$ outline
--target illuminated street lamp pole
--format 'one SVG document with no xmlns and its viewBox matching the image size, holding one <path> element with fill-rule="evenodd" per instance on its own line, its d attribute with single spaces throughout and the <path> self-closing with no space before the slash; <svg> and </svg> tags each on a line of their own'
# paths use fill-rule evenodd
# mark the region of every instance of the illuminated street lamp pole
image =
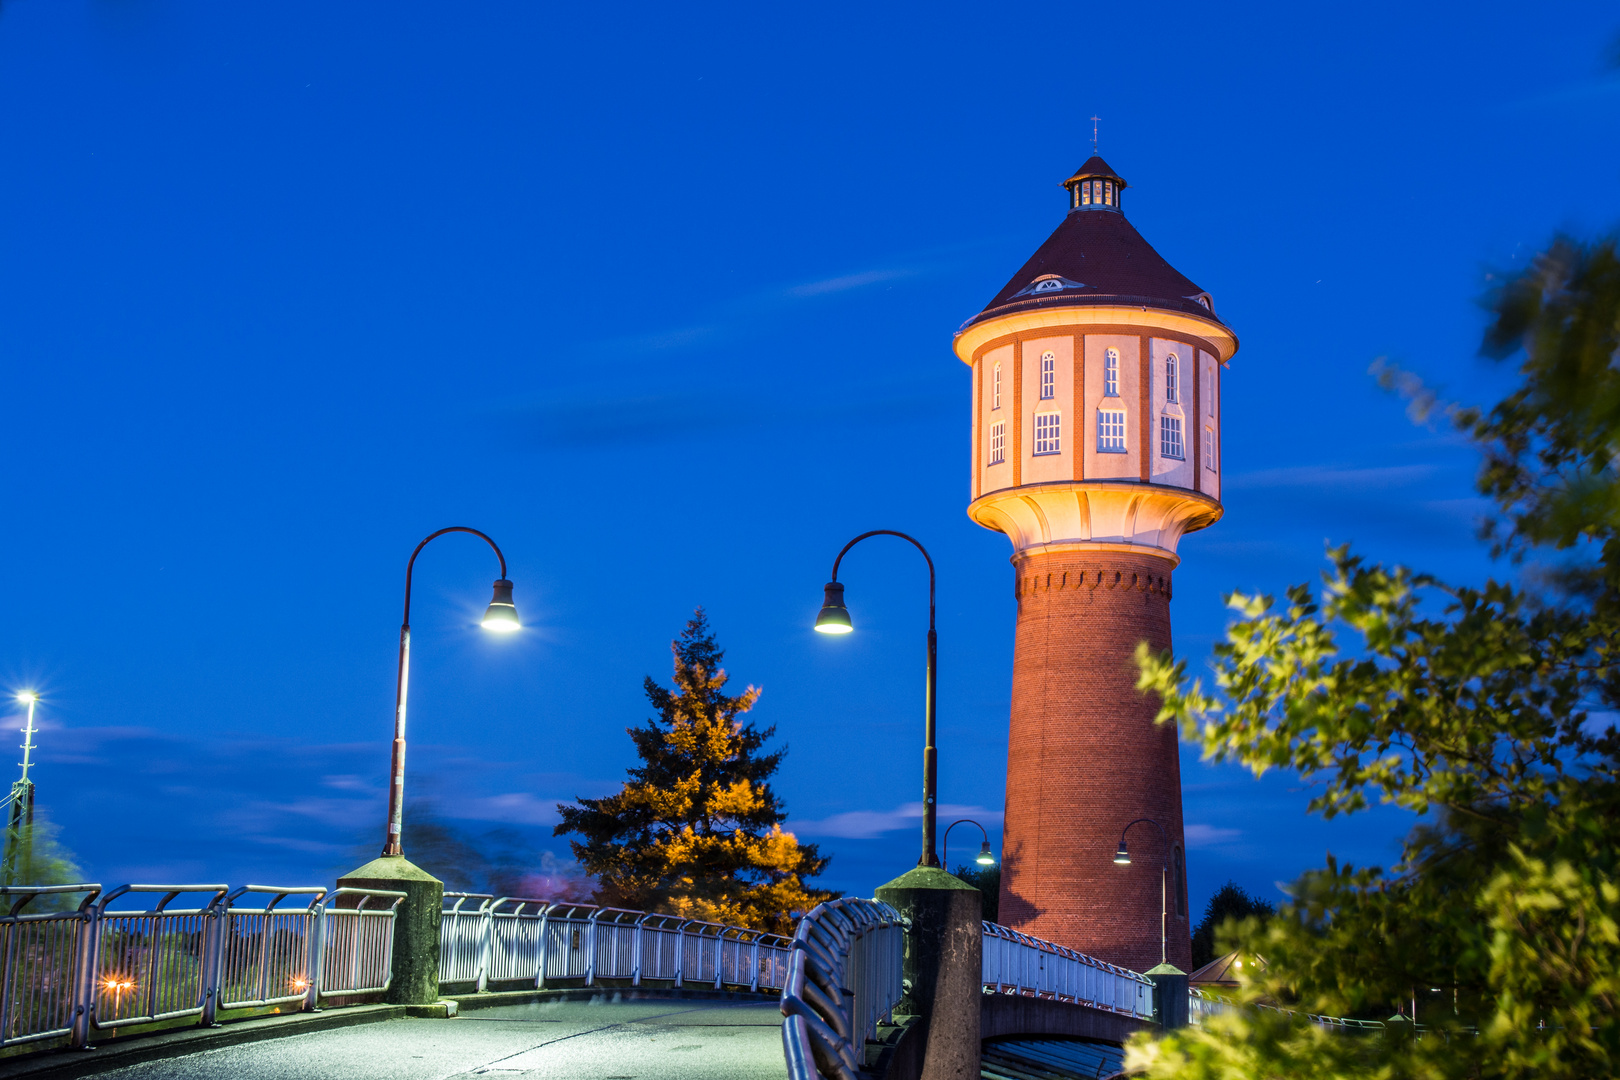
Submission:
<svg viewBox="0 0 1620 1080">
<path fill-rule="evenodd" d="M 1161 868 L 1161 965 L 1167 964 L 1167 885 L 1169 852 L 1170 846 L 1166 832 L 1158 822 L 1150 818 L 1138 818 L 1127 824 L 1122 831 L 1118 847 L 1113 859 L 1114 863 L 1120 865 L 1130 865 L 1131 861 L 1126 843 L 1125 834 L 1133 825 L 1144 822 L 1152 825 L 1159 831 L 1164 843 L 1164 855 Z"/>
<path fill-rule="evenodd" d="M 22 691 L 16 695 L 17 701 L 27 705 L 27 721 L 24 729 L 25 739 L 21 778 L 13 784 L 9 798 L 10 810 L 4 862 L 4 884 L 22 884 L 15 879 L 20 870 L 21 849 L 24 845 L 24 830 L 32 826 L 34 815 L 34 786 L 29 777 L 33 736 L 35 732 L 34 719 L 38 695 L 32 691 Z"/>
<path fill-rule="evenodd" d="M 995 857 L 991 850 L 987 833 L 982 824 L 972 819 L 959 819 L 947 827 L 942 838 L 942 862 L 945 869 L 949 870 L 948 853 L 948 842 L 949 832 L 958 825 L 966 823 L 971 824 L 980 829 L 983 839 L 979 853 L 975 857 L 975 862 L 981 866 L 991 866 L 995 864 Z"/>
<path fill-rule="evenodd" d="M 824 586 L 824 603 L 815 623 L 815 629 L 822 633 L 843 634 L 852 632 L 853 626 L 843 602 L 844 586 L 837 581 L 839 566 L 843 557 L 854 545 L 867 538 L 878 535 L 892 535 L 903 539 L 915 546 L 927 561 L 929 572 L 929 609 L 925 693 L 925 728 L 922 851 L 918 866 L 940 867 L 935 845 L 937 790 L 936 712 L 936 664 L 937 642 L 935 626 L 935 569 L 930 556 L 921 543 L 909 535 L 894 530 L 874 530 L 860 535 L 847 543 L 835 560 L 830 581 Z"/>
<path fill-rule="evenodd" d="M 493 584 L 493 598 L 480 624 L 486 629 L 495 632 L 513 632 L 521 628 L 512 598 L 513 585 L 506 577 L 507 569 L 504 556 L 491 538 L 478 530 L 465 527 L 449 527 L 433 533 L 417 545 L 408 562 L 405 587 L 404 610 L 400 638 L 396 701 L 395 735 L 393 739 L 388 824 L 382 856 L 403 856 L 401 840 L 404 788 L 406 742 L 405 738 L 410 646 L 410 615 L 412 576 L 416 557 L 427 544 L 438 537 L 453 532 L 469 533 L 483 539 L 494 551 L 500 563 L 500 576 Z"/>
</svg>

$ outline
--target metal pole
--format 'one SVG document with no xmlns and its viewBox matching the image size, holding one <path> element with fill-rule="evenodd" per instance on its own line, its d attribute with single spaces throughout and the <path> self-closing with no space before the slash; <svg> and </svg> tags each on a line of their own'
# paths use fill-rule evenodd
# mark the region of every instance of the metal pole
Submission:
<svg viewBox="0 0 1620 1080">
<path fill-rule="evenodd" d="M 401 627 L 396 695 L 395 733 L 392 748 L 388 824 L 382 856 L 402 856 L 402 825 L 406 746 L 406 709 L 408 690 L 410 631 L 409 621 L 413 570 L 416 557 L 429 542 L 448 533 L 459 532 L 472 534 L 484 539 L 494 551 L 500 562 L 502 580 L 506 579 L 507 569 L 503 554 L 491 538 L 478 530 L 465 527 L 449 527 L 435 532 L 419 543 L 408 561 L 405 587 L 404 614 Z"/>
<path fill-rule="evenodd" d="M 929 624 L 927 642 L 925 689 L 925 742 L 923 758 L 923 798 L 922 851 L 918 865 L 936 867 L 941 865 L 936 846 L 937 783 L 936 715 L 937 663 L 936 604 L 936 572 L 931 557 L 924 546 L 913 537 L 902 532 L 884 529 L 866 532 L 847 543 L 835 560 L 830 580 L 837 583 L 840 561 L 854 545 L 867 538 L 878 535 L 892 535 L 906 540 L 915 546 L 924 557 L 929 569 Z"/>
</svg>

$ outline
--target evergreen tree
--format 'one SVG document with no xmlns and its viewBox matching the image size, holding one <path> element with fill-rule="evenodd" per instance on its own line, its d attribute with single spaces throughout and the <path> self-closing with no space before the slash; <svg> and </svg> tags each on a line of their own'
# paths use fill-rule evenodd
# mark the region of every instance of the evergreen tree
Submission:
<svg viewBox="0 0 1620 1080">
<path fill-rule="evenodd" d="M 1254 917 L 1263 919 L 1275 913 L 1272 904 L 1248 893 L 1234 882 L 1228 881 L 1209 900 L 1202 918 L 1192 932 L 1192 964 L 1195 971 L 1225 953 L 1217 952 L 1217 931 L 1225 929 L 1228 922 Z"/>
<path fill-rule="evenodd" d="M 763 751 L 775 727 L 761 729 L 745 717 L 761 693 L 751 685 L 741 695 L 726 696 L 722 655 L 700 607 L 673 646 L 674 690 L 646 678 L 644 691 L 658 715 L 628 732 L 642 761 L 617 795 L 558 805 L 562 820 L 554 833 L 579 835 L 569 843 L 581 867 L 599 882 L 598 902 L 789 933 L 796 915 L 837 894 L 807 887 L 803 881 L 822 872 L 829 860 L 781 829 L 786 814 L 769 783 L 786 750 Z"/>
</svg>

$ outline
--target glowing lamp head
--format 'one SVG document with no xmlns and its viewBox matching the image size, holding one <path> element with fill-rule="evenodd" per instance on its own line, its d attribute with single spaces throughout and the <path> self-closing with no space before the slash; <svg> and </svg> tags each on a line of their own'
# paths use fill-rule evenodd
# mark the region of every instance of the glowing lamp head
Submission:
<svg viewBox="0 0 1620 1080">
<path fill-rule="evenodd" d="M 493 598 L 484 615 L 481 624 L 486 630 L 501 633 L 515 632 L 522 627 L 513 602 L 513 583 L 505 578 L 494 581 Z"/>
<path fill-rule="evenodd" d="M 981 848 L 975 860 L 978 865 L 985 866 L 989 866 L 994 865 L 996 860 L 990 848 L 988 840 L 981 842 Z"/>
<path fill-rule="evenodd" d="M 1131 860 L 1128 851 L 1126 841 L 1122 838 L 1112 861 L 1118 865 L 1131 865 Z"/>
<path fill-rule="evenodd" d="M 817 617 L 814 629 L 819 632 L 829 634 L 846 634 L 852 632 L 853 628 L 848 612 L 844 604 L 844 586 L 836 581 L 827 583 L 824 588 L 824 603 Z"/>
<path fill-rule="evenodd" d="M 38 701 L 38 695 L 34 692 L 27 689 L 16 694 L 16 700 L 22 704 L 29 705 Z"/>
</svg>

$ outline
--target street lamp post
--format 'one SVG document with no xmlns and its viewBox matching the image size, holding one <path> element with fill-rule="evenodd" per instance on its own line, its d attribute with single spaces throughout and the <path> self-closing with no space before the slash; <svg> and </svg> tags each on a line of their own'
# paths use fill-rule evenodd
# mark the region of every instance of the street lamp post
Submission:
<svg viewBox="0 0 1620 1080">
<path fill-rule="evenodd" d="M 990 848 L 987 832 L 980 822 L 972 819 L 959 819 L 947 827 L 942 838 L 942 860 L 945 869 L 949 870 L 948 851 L 948 839 L 950 831 L 958 825 L 966 823 L 971 824 L 980 829 L 983 839 L 979 853 L 975 857 L 975 862 L 981 866 L 990 866 L 995 864 L 995 857 Z"/>
<path fill-rule="evenodd" d="M 936 582 L 935 567 L 925 547 L 912 536 L 893 530 L 874 530 L 858 536 L 845 545 L 834 562 L 830 581 L 824 586 L 824 604 L 816 620 L 815 629 L 821 633 L 843 634 L 852 632 L 853 626 L 843 601 L 844 587 L 837 579 L 841 560 L 856 543 L 875 535 L 891 535 L 906 540 L 916 547 L 926 560 L 929 571 L 929 613 L 925 689 L 925 728 L 922 851 L 918 866 L 940 867 L 935 844 L 937 789 L 936 712 L 936 657 L 937 649 L 935 591 Z"/>
<path fill-rule="evenodd" d="M 429 542 L 448 533 L 468 533 L 483 539 L 492 548 L 500 563 L 500 576 L 494 583 L 492 600 L 481 623 L 484 628 L 496 632 L 512 632 L 521 628 L 512 598 L 513 586 L 506 576 L 507 570 L 504 556 L 496 543 L 487 535 L 478 530 L 466 527 L 449 527 L 433 533 L 418 544 L 407 564 L 403 616 L 400 637 L 396 696 L 395 730 L 392 750 L 388 824 L 382 856 L 402 856 L 402 826 L 406 741 L 405 737 L 409 671 L 411 595 L 414 563 L 418 555 Z"/>
<path fill-rule="evenodd" d="M 1170 845 L 1164 828 L 1152 818 L 1138 818 L 1127 824 L 1122 831 L 1120 841 L 1113 860 L 1116 865 L 1130 865 L 1131 861 L 1128 850 L 1125 835 L 1129 828 L 1139 823 L 1147 823 L 1153 825 L 1159 832 L 1163 841 L 1164 852 L 1161 869 L 1161 965 L 1167 964 L 1167 886 Z"/>
<path fill-rule="evenodd" d="M 23 849 L 31 846 L 32 836 L 24 836 L 34 819 L 34 786 L 29 776 L 35 730 L 34 721 L 38 695 L 32 691 L 21 691 L 16 696 L 17 702 L 26 704 L 27 709 L 21 778 L 13 784 L 9 799 L 10 808 L 3 876 L 5 884 L 28 884 L 15 880 L 18 872 L 28 872 L 31 858 L 24 856 Z"/>
</svg>

